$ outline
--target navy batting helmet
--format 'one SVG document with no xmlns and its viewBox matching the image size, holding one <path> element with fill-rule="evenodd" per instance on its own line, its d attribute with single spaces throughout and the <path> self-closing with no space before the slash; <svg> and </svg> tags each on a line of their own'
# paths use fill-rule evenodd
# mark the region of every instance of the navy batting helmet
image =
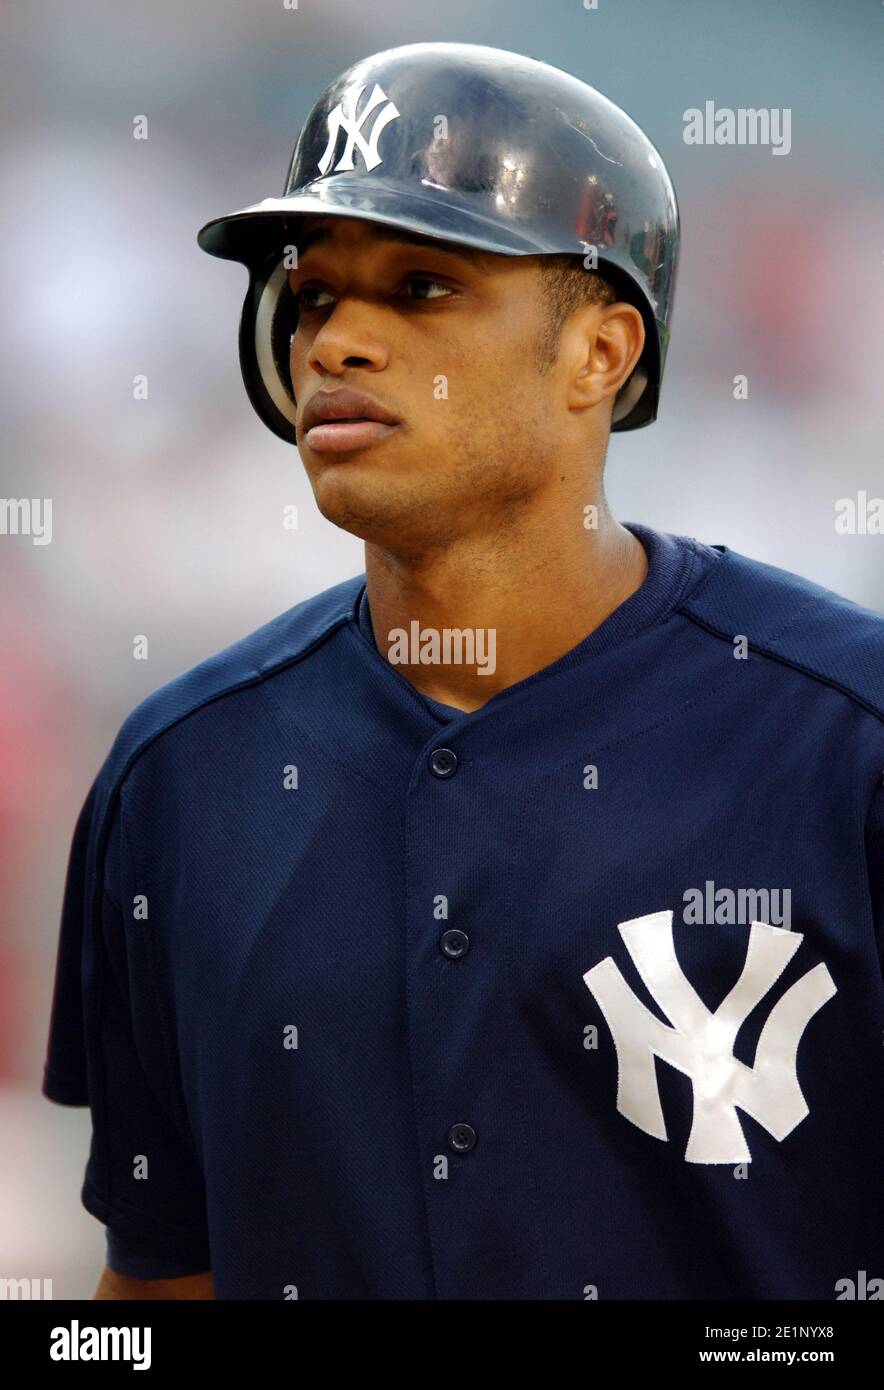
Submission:
<svg viewBox="0 0 884 1390">
<path fill-rule="evenodd" d="M 679 241 L 678 212 L 674 190 L 661 157 L 638 126 L 614 103 L 575 77 L 535 59 L 485 46 L 443 42 L 414 44 L 383 51 L 351 66 L 328 87 L 308 115 L 293 153 L 283 195 L 208 222 L 197 235 L 200 247 L 211 254 L 245 263 L 251 276 L 240 325 L 240 362 L 249 397 L 265 424 L 285 441 L 296 442 L 296 406 L 288 363 L 297 310 L 288 283 L 284 247 L 297 244 L 298 219 L 306 213 L 355 217 L 506 255 L 574 254 L 599 270 L 642 314 L 647 337 L 640 361 L 615 402 L 611 429 L 628 430 L 654 421 L 668 340 Z"/>
</svg>

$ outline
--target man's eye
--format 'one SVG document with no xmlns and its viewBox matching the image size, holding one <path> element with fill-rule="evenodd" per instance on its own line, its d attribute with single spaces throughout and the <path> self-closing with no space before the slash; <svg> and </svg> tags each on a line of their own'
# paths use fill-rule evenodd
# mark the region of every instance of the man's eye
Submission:
<svg viewBox="0 0 884 1390">
<path fill-rule="evenodd" d="M 412 291 L 406 297 L 414 302 L 421 302 L 447 296 L 452 293 L 450 287 L 427 276 L 408 275 L 402 283 Z M 294 293 L 293 297 L 299 312 L 304 315 L 330 307 L 336 298 L 332 293 L 317 286 L 306 285 Z"/>
<path fill-rule="evenodd" d="M 293 294 L 294 301 L 300 313 L 307 313 L 328 306 L 319 304 L 310 296 L 320 296 L 325 295 L 330 299 L 335 298 L 328 292 L 314 286 L 305 286 Z"/>
<path fill-rule="evenodd" d="M 437 282 L 428 277 L 412 275 L 407 277 L 405 283 L 411 286 L 415 285 L 420 286 L 425 290 L 434 291 L 442 291 L 443 296 L 452 293 L 451 288 L 441 282 Z M 424 300 L 438 298 L 439 294 L 428 292 L 419 292 L 414 297 L 419 300 Z"/>
</svg>

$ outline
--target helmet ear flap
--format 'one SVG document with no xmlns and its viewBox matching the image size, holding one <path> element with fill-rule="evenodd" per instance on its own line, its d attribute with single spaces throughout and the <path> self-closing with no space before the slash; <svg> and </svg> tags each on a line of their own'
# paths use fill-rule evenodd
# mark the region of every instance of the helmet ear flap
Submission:
<svg viewBox="0 0 884 1390">
<path fill-rule="evenodd" d="M 296 424 L 296 404 L 290 376 L 290 357 L 291 339 L 297 326 L 297 307 L 289 285 L 285 260 L 276 254 L 253 270 L 240 319 L 239 351 L 242 376 L 251 404 L 268 427 L 287 443 L 297 443 Z"/>
<path fill-rule="evenodd" d="M 631 413 L 643 396 L 648 386 L 648 373 L 644 366 L 638 364 L 617 394 L 612 414 L 612 428 L 621 424 Z"/>
</svg>

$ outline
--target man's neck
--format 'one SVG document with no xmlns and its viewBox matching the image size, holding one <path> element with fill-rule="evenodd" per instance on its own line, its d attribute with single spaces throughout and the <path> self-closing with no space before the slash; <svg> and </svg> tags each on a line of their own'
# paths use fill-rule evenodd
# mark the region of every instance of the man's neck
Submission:
<svg viewBox="0 0 884 1390">
<path fill-rule="evenodd" d="M 366 590 L 377 649 L 423 694 L 466 711 L 477 710 L 499 691 L 542 670 L 574 648 L 642 585 L 649 569 L 645 550 L 637 538 L 602 509 L 597 530 L 584 530 L 554 546 L 525 531 L 503 537 L 467 536 L 423 556 L 403 555 L 366 543 Z"/>
</svg>

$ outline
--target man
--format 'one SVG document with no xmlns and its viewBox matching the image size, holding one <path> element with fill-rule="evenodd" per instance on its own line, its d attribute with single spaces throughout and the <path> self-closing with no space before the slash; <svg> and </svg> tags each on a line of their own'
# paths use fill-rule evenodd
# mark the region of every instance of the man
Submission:
<svg viewBox="0 0 884 1390">
<path fill-rule="evenodd" d="M 675 197 L 659 155 L 625 114 L 581 82 L 534 60 L 471 45 L 424 44 L 376 54 L 339 77 L 313 108 L 295 151 L 285 194 L 203 228 L 201 246 L 250 267 L 239 345 L 245 382 L 262 420 L 298 448 L 322 515 L 365 540 L 365 573 L 311 598 L 149 696 L 126 721 L 80 815 L 69 867 L 45 1094 L 92 1109 L 94 1132 L 82 1201 L 108 1228 L 108 1265 L 96 1296 L 348 1299 L 832 1298 L 861 1271 L 880 1272 L 884 886 L 884 620 L 803 580 L 728 551 L 613 519 L 601 480 L 609 433 L 654 421 L 666 348 L 678 238 Z"/>
</svg>

